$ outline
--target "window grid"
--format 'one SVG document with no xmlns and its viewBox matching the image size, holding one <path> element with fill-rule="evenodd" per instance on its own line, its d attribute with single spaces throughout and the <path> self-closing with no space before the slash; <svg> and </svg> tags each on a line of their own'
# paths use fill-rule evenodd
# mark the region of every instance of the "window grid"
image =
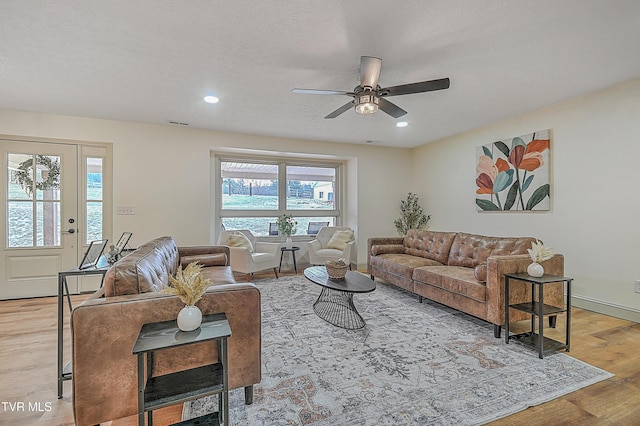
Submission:
<svg viewBox="0 0 640 426">
<path fill-rule="evenodd" d="M 342 163 L 322 163 L 276 159 L 268 160 L 257 158 L 234 159 L 219 157 L 216 162 L 218 182 L 216 186 L 221 189 L 216 214 L 222 229 L 249 229 L 256 235 L 267 236 L 277 218 L 284 214 L 291 215 L 299 221 L 294 235 L 307 235 L 314 222 L 327 223 L 335 225 L 340 223 L 339 192 Z M 233 195 L 237 195 L 235 200 L 230 201 Z M 264 181 L 258 182 L 258 177 Z"/>
</svg>

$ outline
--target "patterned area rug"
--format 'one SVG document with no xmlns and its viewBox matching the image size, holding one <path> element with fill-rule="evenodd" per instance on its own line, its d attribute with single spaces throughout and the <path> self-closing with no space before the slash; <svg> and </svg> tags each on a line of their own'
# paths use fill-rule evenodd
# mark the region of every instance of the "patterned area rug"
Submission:
<svg viewBox="0 0 640 426">
<path fill-rule="evenodd" d="M 256 282 L 262 293 L 262 382 L 254 387 L 254 404 L 245 406 L 243 389 L 230 391 L 230 421 L 236 425 L 474 425 L 487 423 L 611 377 L 611 374 L 562 353 L 557 353 L 540 360 L 535 351 L 517 344 L 505 345 L 504 340 L 494 338 L 492 325 L 427 300 L 420 304 L 414 295 L 378 281 L 375 292 L 356 295 L 353 301 L 367 323 L 363 329 L 353 331 L 335 327 L 316 316 L 311 307 L 321 288 L 300 275 Z M 217 410 L 217 396 L 185 403 L 183 418 L 188 419 Z"/>
</svg>

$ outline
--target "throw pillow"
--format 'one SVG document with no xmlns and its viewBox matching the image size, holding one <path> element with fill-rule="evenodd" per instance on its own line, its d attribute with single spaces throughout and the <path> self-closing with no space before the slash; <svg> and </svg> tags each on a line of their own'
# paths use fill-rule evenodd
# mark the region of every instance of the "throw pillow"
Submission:
<svg viewBox="0 0 640 426">
<path fill-rule="evenodd" d="M 474 275 L 477 280 L 481 282 L 486 282 L 487 276 L 487 265 L 485 264 L 479 264 L 481 265 L 477 265 L 474 269 Z"/>
<path fill-rule="evenodd" d="M 344 250 L 347 244 L 353 240 L 353 230 L 337 230 L 332 236 L 327 245 L 327 248 L 340 250 Z"/>
<path fill-rule="evenodd" d="M 237 231 L 229 235 L 228 239 L 228 243 L 230 247 L 243 247 L 248 249 L 251 254 L 254 250 L 252 243 L 244 233 Z"/>
<path fill-rule="evenodd" d="M 226 266 L 227 260 L 226 254 L 222 253 L 218 253 L 216 254 L 210 254 L 192 255 L 182 256 L 180 261 L 184 268 L 185 266 L 193 262 L 196 262 L 204 267 L 217 266 Z"/>
<path fill-rule="evenodd" d="M 375 255 L 390 254 L 405 254 L 405 246 L 401 244 L 384 244 L 382 245 L 376 245 L 372 246 L 371 250 L 371 254 L 375 256 Z"/>
</svg>

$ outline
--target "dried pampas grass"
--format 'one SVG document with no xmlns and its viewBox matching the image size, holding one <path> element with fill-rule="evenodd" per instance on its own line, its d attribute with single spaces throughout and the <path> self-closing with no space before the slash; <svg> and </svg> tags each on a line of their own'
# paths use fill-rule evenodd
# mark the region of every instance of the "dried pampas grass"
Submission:
<svg viewBox="0 0 640 426">
<path fill-rule="evenodd" d="M 175 277 L 170 277 L 170 286 L 165 288 L 163 292 L 178 296 L 185 305 L 191 306 L 198 302 L 211 284 L 211 280 L 204 278 L 201 273 L 202 266 L 196 262 L 192 262 L 185 268 L 179 267 Z"/>
</svg>

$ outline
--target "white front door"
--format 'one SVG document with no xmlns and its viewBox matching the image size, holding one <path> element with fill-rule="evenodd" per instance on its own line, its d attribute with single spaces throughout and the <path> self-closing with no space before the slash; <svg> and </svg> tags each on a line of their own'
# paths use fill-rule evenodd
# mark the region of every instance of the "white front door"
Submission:
<svg viewBox="0 0 640 426">
<path fill-rule="evenodd" d="M 57 273 L 77 266 L 79 249 L 78 182 L 78 145 L 0 140 L 0 150 L 2 157 L 2 173 L 0 183 L 4 204 L 0 210 L 0 223 L 4 224 L 0 233 L 0 299 L 8 299 L 57 295 Z"/>
</svg>

